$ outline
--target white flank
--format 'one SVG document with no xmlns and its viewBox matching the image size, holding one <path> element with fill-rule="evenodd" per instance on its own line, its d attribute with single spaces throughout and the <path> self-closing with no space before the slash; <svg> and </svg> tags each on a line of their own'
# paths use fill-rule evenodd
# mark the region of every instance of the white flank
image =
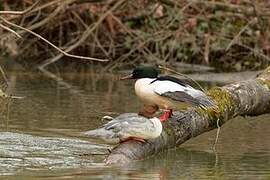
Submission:
<svg viewBox="0 0 270 180">
<path fill-rule="evenodd" d="M 135 90 L 136 94 L 145 104 L 152 105 L 157 105 L 161 108 L 168 109 L 166 108 L 171 108 L 174 106 L 172 102 L 162 96 L 164 93 L 171 92 L 171 93 L 176 92 L 183 92 L 191 96 L 196 99 L 205 106 L 209 106 L 213 105 L 213 103 L 205 94 L 205 93 L 190 86 L 189 85 L 183 86 L 182 85 L 168 80 L 157 81 L 153 81 L 156 79 L 148 78 L 141 78 L 136 81 L 135 86 Z"/>
<path fill-rule="evenodd" d="M 184 92 L 194 97 L 204 96 L 204 94 L 202 91 L 195 89 L 188 85 L 184 86 L 181 85 L 177 83 L 170 81 L 155 81 L 154 80 L 156 79 L 145 78 L 144 78 L 137 80 L 135 84 L 135 91 L 138 97 L 139 96 L 143 101 L 144 99 L 148 99 L 152 98 L 148 96 L 153 96 L 156 94 L 161 95 L 167 92 L 178 92 L 176 91 Z M 152 81 L 155 82 L 151 83 Z"/>
<path fill-rule="evenodd" d="M 154 87 L 154 92 L 155 92 L 160 95 L 161 95 L 167 92 L 174 92 L 179 91 L 184 92 L 188 90 L 189 88 L 183 86 L 177 83 L 170 81 L 162 80 L 164 81 L 156 81 L 153 83 L 152 83 Z"/>
</svg>

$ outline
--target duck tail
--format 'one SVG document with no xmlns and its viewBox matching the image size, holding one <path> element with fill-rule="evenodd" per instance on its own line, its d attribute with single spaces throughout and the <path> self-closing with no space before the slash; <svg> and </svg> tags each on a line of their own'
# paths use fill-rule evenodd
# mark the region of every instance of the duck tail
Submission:
<svg viewBox="0 0 270 180">
<path fill-rule="evenodd" d="M 100 129 L 91 130 L 84 132 L 83 131 L 83 135 L 93 139 L 98 139 L 103 141 L 107 143 L 114 144 L 119 142 L 120 141 L 118 137 L 115 137 L 115 133 L 114 133 L 111 131 L 106 130 L 103 128 L 98 128 Z"/>
<path fill-rule="evenodd" d="M 201 107 L 205 109 L 206 108 L 217 108 L 217 105 L 214 100 L 213 100 L 209 97 L 205 95 L 206 96 L 197 97 L 199 102 L 200 106 Z"/>
<path fill-rule="evenodd" d="M 91 130 L 81 133 L 84 135 L 88 137 L 95 138 L 96 138 L 100 137 L 101 131 L 101 129 L 94 129 L 96 130 Z"/>
</svg>

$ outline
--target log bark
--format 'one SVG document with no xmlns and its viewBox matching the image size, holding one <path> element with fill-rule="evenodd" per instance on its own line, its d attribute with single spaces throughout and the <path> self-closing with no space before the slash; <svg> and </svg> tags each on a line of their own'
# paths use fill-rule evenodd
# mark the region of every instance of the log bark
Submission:
<svg viewBox="0 0 270 180">
<path fill-rule="evenodd" d="M 174 112 L 174 116 L 162 125 L 164 129 L 160 137 L 154 140 L 148 141 L 144 143 L 135 141 L 128 141 L 120 144 L 115 148 L 112 151 L 104 161 L 108 164 L 123 164 L 149 157 L 164 150 L 178 146 L 189 139 L 211 130 L 217 128 L 217 120 L 219 120 L 219 124 L 221 125 L 233 118 L 239 115 L 244 116 L 251 116 L 263 114 L 270 112 L 270 66 L 266 70 L 255 78 L 247 81 L 239 82 L 220 87 L 214 87 L 206 93 L 215 100 L 219 110 L 209 109 L 205 110 L 199 109 L 191 109 L 185 112 Z"/>
</svg>

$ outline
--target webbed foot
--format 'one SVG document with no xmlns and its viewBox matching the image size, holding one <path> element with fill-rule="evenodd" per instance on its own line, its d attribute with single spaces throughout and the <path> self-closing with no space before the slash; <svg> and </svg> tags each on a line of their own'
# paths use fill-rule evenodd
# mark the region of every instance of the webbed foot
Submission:
<svg viewBox="0 0 270 180">
<path fill-rule="evenodd" d="M 169 110 L 165 110 L 164 114 L 162 114 L 159 118 L 161 122 L 165 122 L 166 121 L 170 118 L 171 118 L 172 114 L 172 110 L 171 109 Z"/>
</svg>

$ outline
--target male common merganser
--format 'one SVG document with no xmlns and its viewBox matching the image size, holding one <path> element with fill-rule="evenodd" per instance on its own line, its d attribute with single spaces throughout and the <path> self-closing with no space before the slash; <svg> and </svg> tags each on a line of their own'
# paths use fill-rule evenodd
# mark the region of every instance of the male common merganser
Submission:
<svg viewBox="0 0 270 180">
<path fill-rule="evenodd" d="M 107 123 L 100 128 L 93 130 L 88 131 L 83 133 L 85 135 L 91 138 L 95 139 L 99 139 L 109 144 L 114 144 L 129 140 L 131 139 L 143 142 L 145 142 L 145 140 L 152 139 L 159 137 L 162 131 L 162 124 L 160 120 L 158 118 L 154 117 L 149 119 L 143 116 L 141 116 L 135 113 L 126 113 L 120 115 Z"/>
<path fill-rule="evenodd" d="M 172 116 L 172 109 L 186 110 L 187 108 L 192 106 L 205 108 L 210 107 L 214 107 L 215 103 L 203 92 L 199 90 L 192 87 L 179 79 L 171 76 L 162 76 L 158 77 L 159 71 L 153 67 L 144 66 L 140 66 L 135 68 L 131 74 L 120 79 L 136 79 L 135 86 L 135 92 L 139 99 L 144 102 L 144 107 L 143 112 L 138 113 L 148 117 L 152 117 L 155 112 L 160 108 L 165 110 L 165 112 L 160 118 L 161 121 L 165 121 Z"/>
</svg>

